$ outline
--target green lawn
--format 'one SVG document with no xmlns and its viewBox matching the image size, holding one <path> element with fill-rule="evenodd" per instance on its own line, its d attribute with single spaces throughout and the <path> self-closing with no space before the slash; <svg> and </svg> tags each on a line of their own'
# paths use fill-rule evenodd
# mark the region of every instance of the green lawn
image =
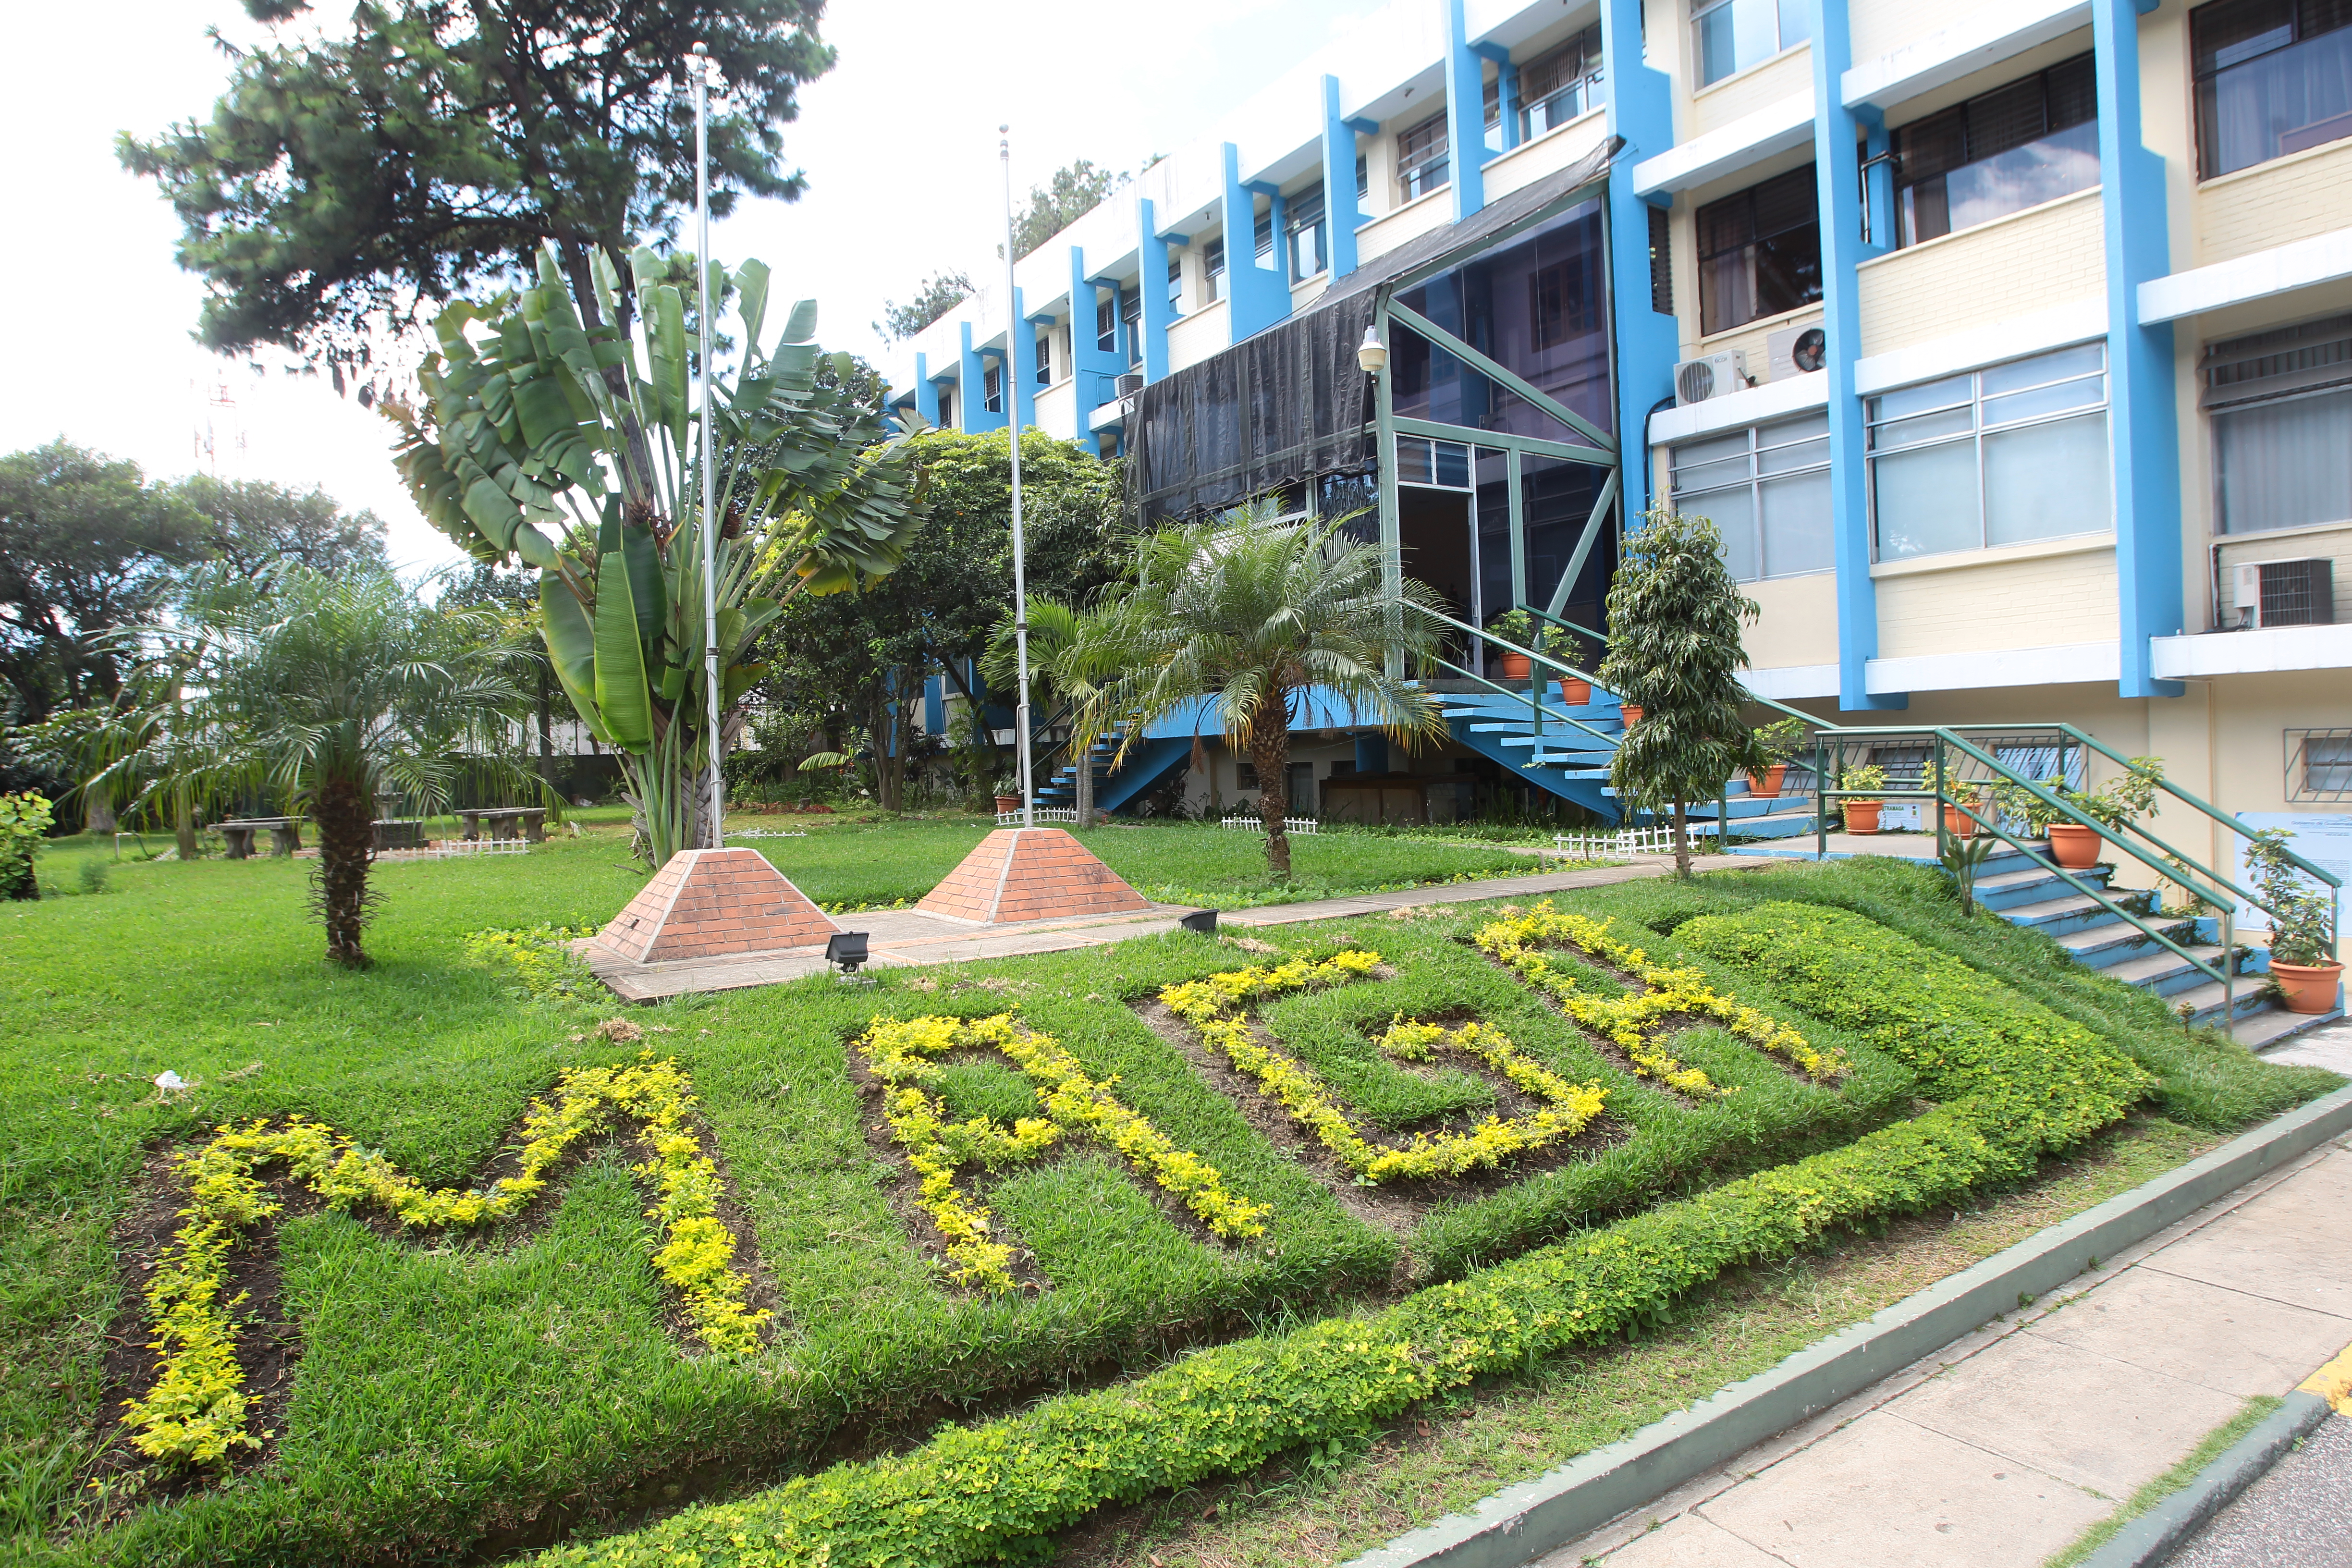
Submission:
<svg viewBox="0 0 2352 1568">
<path fill-rule="evenodd" d="M 1717 985 L 1848 1050 L 1856 1070 L 1835 1087 L 1811 1084 L 1702 1029 L 1677 1044 L 1738 1096 L 1693 1105 L 1648 1086 L 1462 941 L 1492 906 L 1285 931 L 1286 950 L 1376 947 L 1395 973 L 1263 1008 L 1270 1035 L 1380 1126 L 1477 1116 L 1494 1100 L 1484 1079 L 1390 1062 L 1368 1044 L 1392 1016 L 1479 1016 L 1556 1072 L 1609 1086 L 1612 1136 L 1570 1158 L 1382 1219 L 1266 1135 L 1138 1011 L 1164 984 L 1259 960 L 1234 944 L 1178 934 L 1076 953 L 887 974 L 867 991 L 817 980 L 630 1011 L 688 1071 L 781 1317 L 776 1342 L 753 1358 L 681 1352 L 646 1247 L 646 1199 L 618 1144 L 592 1152 L 532 1222 L 489 1240 L 388 1237 L 362 1216 L 299 1213 L 277 1227 L 277 1263 L 302 1360 L 268 1462 L 221 1485 L 84 1486 L 113 1429 L 101 1364 L 108 1332 L 145 1333 L 112 1242 L 150 1150 L 194 1141 L 225 1120 L 304 1113 L 341 1127 L 425 1183 L 470 1184 L 509 1142 L 527 1102 L 572 1066 L 628 1061 L 635 1049 L 588 1032 L 613 1010 L 531 1004 L 460 950 L 471 931 L 607 919 L 644 880 L 614 830 L 515 857 L 383 865 L 369 972 L 324 968 L 301 863 L 109 864 L 112 891 L 0 906 L 0 1095 L 11 1131 L 0 1164 L 0 1522 L 24 1555 L 118 1563 L 295 1563 L 497 1553 L 911 1441 L 944 1418 L 996 1412 L 1036 1393 L 1153 1366 L 1181 1349 L 1366 1304 L 1909 1113 L 1908 1070 L 1781 1005 L 1749 976 L 1703 963 Z M 1263 1239 L 1223 1246 L 1180 1223 L 1111 1155 L 1088 1144 L 981 1183 L 1038 1287 L 992 1299 L 945 1287 L 894 1194 L 905 1163 L 877 1142 L 844 1044 L 873 1016 L 1005 1010 L 1061 1039 L 1091 1075 L 1269 1214 Z M 2050 943 L 1989 919 L 1963 924 L 1927 872 L 1859 862 L 1622 886 L 1579 896 L 1577 906 L 1669 931 L 1684 917 L 1779 896 L 1840 903 L 1971 963 L 2108 1038 L 2158 1075 L 2158 1105 L 2179 1122 L 2221 1131 L 2333 1087 L 2332 1075 L 2266 1066 L 2212 1038 L 2184 1037 L 2158 1002 L 2050 960 Z M 870 905 L 919 893 L 986 829 L 982 823 L 816 823 L 806 839 L 753 839 L 817 899 Z M 1264 894 L 1229 880 L 1258 843 L 1238 831 L 1145 827 L 1097 829 L 1087 841 L 1143 889 Z M 1359 887 L 1527 865 L 1480 848 L 1338 835 L 1299 842 L 1301 876 Z M 958 1116 L 1008 1109 L 1001 1070 L 962 1070 L 949 1092 Z M 79 887 L 78 861 L 105 853 L 70 840 L 42 861 L 43 880 Z M 168 1100 L 151 1082 L 168 1068 L 197 1086 Z"/>
</svg>

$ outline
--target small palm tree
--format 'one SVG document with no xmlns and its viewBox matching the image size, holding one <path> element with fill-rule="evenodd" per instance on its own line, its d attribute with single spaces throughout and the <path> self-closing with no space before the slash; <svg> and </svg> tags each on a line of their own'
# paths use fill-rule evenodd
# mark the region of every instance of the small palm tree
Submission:
<svg viewBox="0 0 2352 1568">
<path fill-rule="evenodd" d="M 1121 685 L 1120 676 L 1093 666 L 1106 621 L 1103 610 L 1076 610 L 1051 599 L 1033 598 L 1027 603 L 1029 669 L 1033 683 L 1043 687 L 1056 705 L 1068 704 L 1070 733 L 1067 748 L 1074 767 L 1077 824 L 1087 826 L 1093 820 L 1092 749 L 1115 721 Z M 993 690 L 1013 691 L 1020 677 L 1013 621 L 1009 610 L 999 622 L 982 662 L 982 673 Z"/>
<path fill-rule="evenodd" d="M 534 774 L 506 754 L 506 728 L 529 707 L 529 693 L 517 674 L 517 638 L 493 610 L 430 606 L 388 574 L 328 575 L 294 565 L 278 572 L 261 594 L 197 602 L 179 639 L 203 648 L 201 662 L 187 678 L 193 699 L 117 715 L 113 725 L 131 744 L 115 746 L 114 772 L 142 781 L 142 795 L 270 790 L 314 818 L 320 843 L 313 904 L 327 930 L 329 958 L 352 968 L 367 964 L 361 939 L 373 899 L 368 887 L 377 795 L 394 792 L 429 813 L 442 805 L 462 772 L 509 788 L 539 792 L 553 810 L 561 804 Z"/>
<path fill-rule="evenodd" d="M 1291 868 L 1286 784 L 1292 729 L 1312 690 L 1346 707 L 1351 723 L 1375 725 L 1405 745 L 1444 732 L 1441 711 L 1428 693 L 1391 670 L 1418 664 L 1437 647 L 1434 592 L 1410 578 L 1387 586 L 1380 550 L 1342 531 L 1351 518 L 1280 522 L 1273 501 L 1259 500 L 1204 524 L 1165 530 L 1138 542 L 1133 589 L 1108 603 L 1087 632 L 1074 665 L 1097 681 L 1120 680 L 1115 709 L 1129 726 L 1120 756 L 1140 739 L 1144 726 L 1206 699 L 1214 705 L 1228 744 L 1249 754 L 1257 772 L 1269 873 L 1286 879 Z"/>
</svg>

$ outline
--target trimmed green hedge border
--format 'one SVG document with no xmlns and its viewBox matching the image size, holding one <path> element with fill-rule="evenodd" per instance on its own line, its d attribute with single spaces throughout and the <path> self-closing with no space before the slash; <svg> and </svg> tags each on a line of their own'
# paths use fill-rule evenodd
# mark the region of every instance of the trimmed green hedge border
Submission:
<svg viewBox="0 0 2352 1568">
<path fill-rule="evenodd" d="M 1361 1429 L 1435 1394 L 1620 1331 L 1729 1267 L 1788 1255 L 1840 1223 L 1938 1205 L 1988 1181 L 2022 1178 L 2038 1159 L 2121 1117 L 2151 1080 L 2085 1029 L 2005 992 L 1966 967 L 1851 914 L 1811 905 L 1773 903 L 1685 923 L 1677 938 L 1769 973 L 1797 1005 L 1822 1008 L 1918 1070 L 1925 1089 L 1946 1102 L 1914 1120 L 1420 1293 L 1377 1315 L 1330 1319 L 1286 1336 L 1253 1338 L 1200 1352 L 1158 1373 L 1092 1394 L 1053 1400 L 1016 1417 L 948 1431 L 904 1456 L 837 1467 L 740 1503 L 697 1509 L 636 1535 L 556 1550 L 539 1561 L 578 1568 L 929 1568 L 1037 1556 L 1045 1536 L 1103 1504 L 1246 1469 L 1284 1450 Z"/>
</svg>

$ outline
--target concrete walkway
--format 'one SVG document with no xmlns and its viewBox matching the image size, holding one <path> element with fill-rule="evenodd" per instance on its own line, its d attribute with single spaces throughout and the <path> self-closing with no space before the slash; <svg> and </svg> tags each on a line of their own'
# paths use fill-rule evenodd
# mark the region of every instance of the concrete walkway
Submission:
<svg viewBox="0 0 2352 1568">
<path fill-rule="evenodd" d="M 2283 1395 L 2352 1342 L 2352 1139 L 2338 1139 L 2203 1210 L 2047 1299 L 1992 1324 L 1624 1519 L 1538 1560 L 1547 1568 L 2034 1568 L 2182 1459 L 2254 1394 Z"/>
<path fill-rule="evenodd" d="M 1081 949 L 1175 930 L 1191 907 L 1158 905 L 1145 913 L 980 926 L 912 909 L 837 916 L 835 923 L 868 933 L 873 968 L 927 965 Z M 1221 926 L 1253 929 L 1382 913 L 1399 908 L 1497 900 L 1524 899 L 1672 874 L 1672 857 L 1641 857 L 1630 864 L 1534 875 L 1507 877 L 1220 912 Z M 672 995 L 777 984 L 824 971 L 822 948 L 652 964 L 633 963 L 583 942 L 572 947 L 624 1001 L 650 1002 Z M 1757 870 L 1769 862 L 1734 856 L 1695 856 L 1695 870 Z"/>
</svg>

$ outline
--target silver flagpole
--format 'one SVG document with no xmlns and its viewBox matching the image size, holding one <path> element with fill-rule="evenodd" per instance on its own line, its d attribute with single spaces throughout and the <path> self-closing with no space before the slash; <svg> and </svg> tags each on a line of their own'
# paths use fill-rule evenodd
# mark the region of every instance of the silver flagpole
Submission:
<svg viewBox="0 0 2352 1568">
<path fill-rule="evenodd" d="M 697 145 L 697 178 L 698 342 L 701 374 L 701 538 L 706 637 L 707 741 L 709 761 L 708 808 L 709 848 L 723 848 L 722 700 L 715 584 L 718 520 L 715 489 L 715 447 L 711 423 L 712 319 L 717 304 L 710 280 L 708 149 L 708 90 L 710 64 L 705 44 L 694 44 L 692 67 Z"/>
<path fill-rule="evenodd" d="M 1018 396 L 1015 376 L 1014 334 L 1022 329 L 1015 307 L 1013 186 L 1009 157 L 1009 125 L 1001 125 L 1000 153 L 1003 179 L 1007 331 L 1002 374 L 1004 406 L 1010 433 L 1011 531 L 1015 597 L 1015 624 L 1017 674 L 1016 738 L 1023 826 L 1035 826 L 1030 718 L 1030 678 L 1027 647 Z"/>
</svg>

